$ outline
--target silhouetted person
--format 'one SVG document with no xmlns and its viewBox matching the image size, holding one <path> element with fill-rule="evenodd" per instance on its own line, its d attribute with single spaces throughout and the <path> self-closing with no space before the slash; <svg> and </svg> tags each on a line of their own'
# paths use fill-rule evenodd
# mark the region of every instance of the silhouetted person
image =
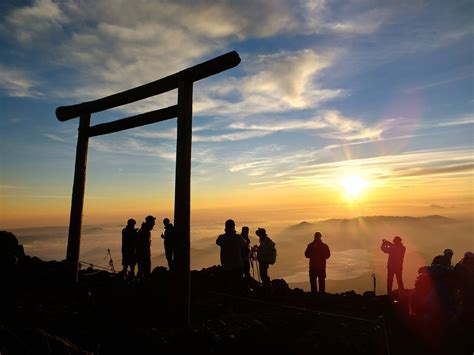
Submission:
<svg viewBox="0 0 474 355">
<path fill-rule="evenodd" d="M 439 255 L 435 256 L 432 262 L 432 265 L 439 265 L 447 268 L 451 268 L 452 264 L 452 260 L 453 252 L 451 249 L 445 249 L 443 253 L 443 255 Z"/>
<path fill-rule="evenodd" d="M 258 228 L 255 233 L 259 238 L 259 244 L 257 250 L 257 259 L 259 266 L 260 277 L 262 281 L 264 288 L 267 292 L 271 292 L 271 285 L 270 278 L 268 275 L 268 269 L 270 264 L 274 264 L 276 260 L 276 252 L 275 243 L 266 235 L 266 230 L 262 228 Z"/>
<path fill-rule="evenodd" d="M 241 236 L 243 239 L 245 243 L 245 247 L 243 251 L 243 267 L 244 277 L 246 281 L 250 280 L 250 250 L 251 252 L 250 246 L 249 231 L 249 227 L 245 226 L 243 226 L 241 232 Z"/>
<path fill-rule="evenodd" d="M 462 306 L 462 315 L 467 319 L 474 319 L 474 253 L 470 252 L 466 252 L 463 259 L 458 263 L 454 267 L 452 271 L 455 279 L 460 293 Z"/>
<path fill-rule="evenodd" d="M 164 240 L 164 244 L 165 254 L 168 264 L 170 271 L 174 268 L 175 255 L 176 245 L 176 236 L 175 229 L 173 225 L 168 218 L 163 219 L 164 229 L 164 233 L 161 234 L 161 236 Z"/>
<path fill-rule="evenodd" d="M 137 256 L 138 270 L 137 277 L 140 278 L 148 276 L 151 272 L 151 231 L 154 227 L 156 218 L 150 215 L 145 218 L 145 222 L 141 224 L 141 228 L 138 230 L 137 241 Z"/>
<path fill-rule="evenodd" d="M 226 280 L 227 288 L 228 291 L 234 291 L 241 290 L 242 286 L 244 265 L 243 256 L 246 245 L 242 237 L 236 233 L 235 226 L 235 222 L 230 219 L 225 222 L 225 233 L 219 236 L 216 241 L 216 244 L 220 246 L 220 259 Z"/>
<path fill-rule="evenodd" d="M 134 277 L 135 273 L 136 257 L 137 233 L 138 229 L 135 228 L 136 222 L 134 219 L 129 219 L 126 226 L 122 231 L 122 246 L 121 250 L 122 254 L 122 262 L 123 268 L 122 272 L 125 277 L 127 272 L 128 267 L 130 267 L 130 276 Z"/>
<path fill-rule="evenodd" d="M 389 254 L 387 265 L 387 293 L 390 297 L 392 294 L 393 277 L 396 276 L 398 287 L 401 295 L 404 290 L 404 286 L 402 276 L 403 265 L 404 257 L 406 249 L 402 242 L 401 238 L 398 236 L 394 236 L 393 243 L 384 239 L 382 240 L 381 250 L 385 253 Z"/>
<path fill-rule="evenodd" d="M 330 258 L 330 250 L 327 244 L 323 243 L 321 239 L 323 237 L 319 231 L 314 234 L 314 241 L 309 244 L 306 249 L 305 254 L 306 258 L 309 258 L 309 275 L 311 290 L 313 294 L 318 294 L 317 281 L 319 285 L 319 293 L 324 295 L 325 291 L 326 265 L 326 260 Z"/>
</svg>

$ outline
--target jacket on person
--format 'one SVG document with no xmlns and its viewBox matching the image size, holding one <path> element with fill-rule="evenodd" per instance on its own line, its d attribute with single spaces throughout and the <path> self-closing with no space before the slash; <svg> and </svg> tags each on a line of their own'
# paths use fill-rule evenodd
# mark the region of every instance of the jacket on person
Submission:
<svg viewBox="0 0 474 355">
<path fill-rule="evenodd" d="M 321 271 L 326 269 L 326 260 L 330 258 L 330 250 L 327 244 L 324 243 L 320 240 L 316 240 L 308 244 L 305 252 L 305 256 L 310 259 L 309 262 L 309 266 L 310 270 L 321 270 Z"/>
<path fill-rule="evenodd" d="M 383 252 L 389 254 L 387 265 L 387 268 L 394 271 L 401 271 L 403 267 L 403 262 L 406 249 L 404 245 L 400 242 L 401 243 L 392 243 L 388 242 L 382 244 L 381 249 Z"/>
<path fill-rule="evenodd" d="M 139 229 L 131 228 L 127 226 L 122 231 L 122 250 L 121 248 L 122 254 L 130 255 L 128 254 L 134 254 L 136 250 L 137 236 L 137 230 Z"/>
<path fill-rule="evenodd" d="M 238 234 L 234 232 L 235 233 L 226 233 L 219 236 L 215 243 L 221 247 L 220 256 L 221 264 L 224 270 L 236 270 L 243 269 L 244 264 L 243 260 L 243 256 L 246 245 L 242 237 Z"/>
<path fill-rule="evenodd" d="M 164 227 L 164 232 L 162 235 L 162 237 L 164 240 L 165 245 L 174 246 L 176 243 L 176 234 L 175 227 L 171 223 Z"/>
<path fill-rule="evenodd" d="M 144 222 L 139 230 L 137 236 L 137 243 L 136 247 L 137 255 L 141 256 L 142 255 L 150 255 L 151 243 L 151 234 L 150 230 L 148 230 Z"/>
</svg>

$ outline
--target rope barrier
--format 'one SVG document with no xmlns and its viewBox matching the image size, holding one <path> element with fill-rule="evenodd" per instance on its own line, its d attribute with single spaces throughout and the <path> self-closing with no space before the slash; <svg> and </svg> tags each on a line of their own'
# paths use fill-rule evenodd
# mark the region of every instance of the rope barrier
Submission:
<svg viewBox="0 0 474 355">
<path fill-rule="evenodd" d="M 104 270 L 108 271 L 112 271 L 111 268 L 107 268 L 99 265 L 88 262 L 83 261 L 79 261 L 80 264 L 83 265 L 89 265 L 90 267 L 94 267 Z M 115 273 L 115 272 L 116 271 L 112 272 Z"/>
</svg>

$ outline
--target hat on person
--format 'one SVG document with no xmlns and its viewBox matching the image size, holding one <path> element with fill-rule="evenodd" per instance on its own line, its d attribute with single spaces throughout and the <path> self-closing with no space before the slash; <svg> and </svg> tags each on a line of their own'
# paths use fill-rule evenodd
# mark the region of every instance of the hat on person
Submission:
<svg viewBox="0 0 474 355">
<path fill-rule="evenodd" d="M 255 233 L 257 236 L 262 237 L 266 236 L 266 230 L 263 228 L 258 228 Z"/>
<path fill-rule="evenodd" d="M 153 223 L 156 219 L 156 217 L 149 215 L 145 218 L 145 221 L 153 221 Z"/>
<path fill-rule="evenodd" d="M 395 236 L 393 240 L 395 242 L 401 242 L 402 240 L 399 236 Z"/>
</svg>

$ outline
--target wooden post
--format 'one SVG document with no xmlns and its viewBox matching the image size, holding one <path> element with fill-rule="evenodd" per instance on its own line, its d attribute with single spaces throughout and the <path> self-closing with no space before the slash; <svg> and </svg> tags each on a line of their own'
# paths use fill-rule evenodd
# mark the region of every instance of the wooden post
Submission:
<svg viewBox="0 0 474 355">
<path fill-rule="evenodd" d="M 177 291 L 176 289 L 177 304 L 180 309 L 178 313 L 186 327 L 189 326 L 190 318 L 190 208 L 191 186 L 191 155 L 192 133 L 192 116 L 193 82 L 180 79 L 178 87 L 177 137 L 175 192 L 175 212 L 174 219 L 178 242 L 176 253 Z"/>
<path fill-rule="evenodd" d="M 68 265 L 72 282 L 76 283 L 78 279 L 78 271 L 81 233 L 83 208 L 85 188 L 86 172 L 88 145 L 89 138 L 88 133 L 91 118 L 91 114 L 84 114 L 80 116 L 76 154 L 73 188 L 71 206 L 70 219 L 68 239 L 67 254 L 66 258 Z"/>
</svg>

